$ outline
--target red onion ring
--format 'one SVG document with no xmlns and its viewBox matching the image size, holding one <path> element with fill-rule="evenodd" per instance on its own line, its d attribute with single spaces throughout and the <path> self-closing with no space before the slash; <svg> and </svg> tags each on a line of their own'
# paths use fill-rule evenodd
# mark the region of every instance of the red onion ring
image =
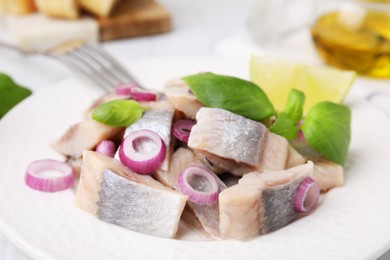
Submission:
<svg viewBox="0 0 390 260">
<path fill-rule="evenodd" d="M 204 168 L 197 166 L 190 166 L 185 169 L 178 177 L 178 188 L 180 192 L 188 196 L 188 199 L 193 202 L 199 204 L 210 204 L 215 202 L 218 198 L 219 190 L 219 186 L 215 178 L 210 171 Z"/>
<path fill-rule="evenodd" d="M 315 209 L 316 206 L 318 202 L 320 195 L 320 188 L 318 184 L 311 178 L 307 177 L 298 186 L 294 200 L 294 210 L 299 213 L 306 213 L 310 212 Z"/>
<path fill-rule="evenodd" d="M 156 101 L 158 98 L 158 96 L 156 92 L 148 91 L 144 89 L 137 87 L 135 87 L 131 89 L 131 91 L 132 97 L 137 101 Z"/>
<path fill-rule="evenodd" d="M 173 135 L 179 140 L 184 142 L 188 142 L 188 141 L 192 127 L 196 124 L 195 123 L 193 120 L 180 120 L 176 122 L 175 123 L 173 127 Z"/>
<path fill-rule="evenodd" d="M 96 152 L 98 152 L 102 154 L 106 155 L 110 157 L 114 157 L 116 151 L 116 147 L 115 143 L 109 140 L 103 140 L 98 144 L 96 148 Z"/>
<path fill-rule="evenodd" d="M 72 187 L 74 182 L 73 171 L 72 167 L 67 164 L 63 162 L 58 161 L 49 159 L 39 160 L 31 162 L 28 166 L 26 171 L 25 180 L 26 185 L 35 190 L 46 192 L 54 192 L 64 190 Z M 43 175 L 51 174 L 49 175 L 56 174 L 51 171 L 62 174 L 59 176 L 55 176 L 47 177 Z"/>
<path fill-rule="evenodd" d="M 115 92 L 117 95 L 121 95 L 130 96 L 132 95 L 132 89 L 136 87 L 138 87 L 140 86 L 136 83 L 130 82 L 132 83 L 124 83 L 118 84 L 115 88 Z"/>
<path fill-rule="evenodd" d="M 125 138 L 123 140 L 119 148 L 119 157 L 121 162 L 127 167 L 133 171 L 140 174 L 147 175 L 151 175 L 154 171 L 158 169 L 165 158 L 166 152 L 166 148 L 164 143 L 160 136 L 156 133 L 152 131 L 148 130 L 139 130 L 132 132 Z"/>
</svg>

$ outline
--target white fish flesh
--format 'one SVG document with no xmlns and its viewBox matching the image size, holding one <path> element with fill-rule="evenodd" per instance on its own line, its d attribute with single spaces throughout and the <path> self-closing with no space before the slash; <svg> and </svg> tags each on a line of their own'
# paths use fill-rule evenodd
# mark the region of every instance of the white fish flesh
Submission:
<svg viewBox="0 0 390 260">
<path fill-rule="evenodd" d="M 256 236 L 268 233 L 276 230 L 290 223 L 298 215 L 294 210 L 294 199 L 297 187 L 304 178 L 313 175 L 313 162 L 308 163 L 287 170 L 279 171 L 272 171 L 261 173 L 254 172 L 246 174 L 240 179 L 238 184 L 226 189 L 219 194 L 220 214 L 220 230 L 223 238 L 230 238 L 240 240 L 247 240 Z"/>
<path fill-rule="evenodd" d="M 267 128 L 261 123 L 251 120 L 225 110 L 217 108 L 207 108 L 203 107 L 198 112 L 196 116 L 197 122 L 192 128 L 188 144 L 189 147 L 202 154 L 206 157 L 210 164 L 224 172 L 229 172 L 236 175 L 242 175 L 251 171 L 278 170 L 285 169 L 288 153 L 288 141 L 282 137 L 269 132 Z"/>
<path fill-rule="evenodd" d="M 154 178 L 163 184 L 174 189 L 177 189 L 177 184 L 178 176 L 189 166 L 196 163 L 199 163 L 199 161 L 191 150 L 187 149 L 183 147 L 178 148 L 173 154 L 171 158 L 170 167 L 169 171 L 165 171 L 159 168 L 153 175 Z"/>
<path fill-rule="evenodd" d="M 136 174 L 125 167 L 118 161 L 110 157 L 91 151 L 85 151 L 83 155 L 83 162 L 81 172 L 81 177 L 76 196 L 76 204 L 82 209 L 107 222 L 127 228 L 134 231 L 157 236 L 173 238 L 177 231 L 182 212 L 186 203 L 187 197 L 163 185 L 149 176 Z"/>
<path fill-rule="evenodd" d="M 187 85 L 184 81 L 178 79 L 176 80 L 172 80 L 168 82 L 165 86 L 164 92 L 169 100 L 174 106 L 176 110 L 183 112 L 186 117 L 189 118 L 194 119 L 197 112 L 200 108 L 204 106 L 191 92 Z"/>
<path fill-rule="evenodd" d="M 343 167 L 342 166 L 332 162 L 324 160 L 320 160 L 322 161 L 315 161 L 314 164 L 314 170 L 313 179 L 319 184 L 321 191 L 327 191 L 330 189 L 341 186 L 345 183 L 344 182 Z"/>
<path fill-rule="evenodd" d="M 287 170 L 289 168 L 290 168 L 303 164 L 306 162 L 306 159 L 294 148 L 290 145 L 289 144 L 288 153 L 288 157 L 286 165 Z"/>
<path fill-rule="evenodd" d="M 160 168 L 164 171 L 169 171 L 169 165 L 171 160 L 171 156 L 173 151 L 173 144 L 171 141 L 171 135 L 172 123 L 174 115 L 174 109 L 172 105 L 167 101 L 158 101 L 156 102 L 148 103 L 150 110 L 145 111 L 142 117 L 137 121 L 128 127 L 126 128 L 124 136 L 125 137 L 130 133 L 139 130 L 148 130 L 152 131 L 156 133 L 160 136 L 164 143 L 166 147 L 166 156 Z M 148 150 L 146 146 L 144 150 Z M 149 145 L 146 142 L 145 146 Z"/>
<path fill-rule="evenodd" d="M 102 141 L 106 139 L 116 139 L 123 135 L 124 128 L 108 126 L 89 118 L 82 121 L 71 126 L 56 142 L 52 144 L 53 149 L 62 154 L 75 158 L 80 158 L 84 150 L 90 150 L 94 148 L 98 144 Z"/>
<path fill-rule="evenodd" d="M 218 201 L 208 205 L 200 205 L 187 200 L 187 206 L 183 215 L 183 220 L 195 228 L 199 232 L 207 237 L 212 237 L 217 238 L 220 236 L 219 227 L 219 205 Z M 178 177 L 188 166 L 197 164 L 198 165 L 203 166 L 191 150 L 181 147 L 173 154 L 169 172 L 162 171 L 161 169 L 156 171 L 152 176 L 162 183 L 174 189 L 177 189 L 177 181 Z M 220 190 L 224 190 L 226 186 L 215 174 L 214 176 L 218 182 Z"/>
</svg>

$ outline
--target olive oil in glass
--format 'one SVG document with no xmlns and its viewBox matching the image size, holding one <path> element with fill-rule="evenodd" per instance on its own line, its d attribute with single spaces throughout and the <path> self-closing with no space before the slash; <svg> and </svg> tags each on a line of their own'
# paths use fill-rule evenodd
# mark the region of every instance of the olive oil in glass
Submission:
<svg viewBox="0 0 390 260">
<path fill-rule="evenodd" d="M 360 6 L 346 10 L 337 10 L 326 13 L 319 17 L 311 29 L 311 35 L 317 50 L 321 57 L 329 64 L 342 69 L 354 70 L 361 75 L 383 78 L 390 78 L 390 0 L 367 0 L 364 2 L 372 2 L 368 4 L 377 8 L 370 8 L 366 6 Z M 376 3 L 381 2 L 378 7 Z"/>
</svg>

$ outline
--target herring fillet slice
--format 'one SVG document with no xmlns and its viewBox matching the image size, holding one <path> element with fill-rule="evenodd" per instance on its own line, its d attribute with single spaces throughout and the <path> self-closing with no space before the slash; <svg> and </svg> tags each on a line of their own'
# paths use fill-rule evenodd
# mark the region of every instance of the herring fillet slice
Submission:
<svg viewBox="0 0 390 260">
<path fill-rule="evenodd" d="M 189 88 L 185 82 L 179 79 L 171 80 L 171 81 L 167 82 L 164 88 L 164 92 L 170 101 L 176 109 L 184 113 L 185 116 L 190 118 L 195 119 L 196 114 L 200 108 L 204 106 L 196 97 L 195 95 L 191 93 Z"/>
<path fill-rule="evenodd" d="M 183 220 L 195 228 L 199 232 L 207 237 L 220 238 L 219 225 L 219 205 L 218 201 L 211 204 L 201 205 L 188 201 L 182 216 Z M 171 167 L 169 172 L 162 171 L 160 168 L 153 176 L 162 183 L 177 190 L 177 181 L 178 177 L 188 166 L 197 164 L 204 167 L 199 160 L 190 149 L 181 147 L 172 155 Z M 220 190 L 224 190 L 226 186 L 215 174 L 214 176 L 218 182 Z"/>
<path fill-rule="evenodd" d="M 162 192 L 158 189 L 152 188 L 120 176 L 109 170 L 104 170 L 101 188 L 99 192 L 98 211 L 98 218 L 106 222 L 114 224 L 128 229 L 146 234 L 162 237 L 167 237 L 171 238 L 175 236 L 183 207 L 181 200 L 176 199 L 178 195 L 173 192 Z"/>
<path fill-rule="evenodd" d="M 170 223 L 169 227 L 162 227 L 159 231 L 155 228 L 151 228 L 156 216 L 144 214 L 143 217 L 144 221 L 150 223 L 142 227 L 136 222 L 131 222 L 131 218 L 142 214 L 136 209 L 126 207 L 131 203 L 123 200 L 123 204 L 119 203 L 121 208 L 117 208 L 117 212 L 129 212 L 124 216 L 120 216 L 123 223 L 128 223 L 124 227 L 144 233 L 164 237 L 174 237 L 177 231 L 182 212 L 186 203 L 187 197 L 165 186 L 152 178 L 151 176 L 135 174 L 125 167 L 118 161 L 113 158 L 91 151 L 85 151 L 83 155 L 83 161 L 80 180 L 76 195 L 76 205 L 83 210 L 88 212 L 97 217 L 102 216 L 106 220 L 110 220 L 104 212 L 118 200 L 108 199 L 107 195 L 110 191 L 118 193 L 118 190 L 110 190 L 110 180 L 116 180 L 121 177 L 118 185 L 127 186 L 126 191 L 119 192 L 118 197 L 124 192 L 130 193 L 141 201 L 149 199 L 157 204 L 149 205 L 152 208 L 164 207 L 170 212 L 163 215 L 157 216 L 164 221 Z M 126 222 L 124 218 L 128 218 Z M 113 174 L 118 177 L 113 177 Z"/>
<path fill-rule="evenodd" d="M 52 144 L 53 149 L 62 154 L 76 158 L 81 157 L 84 150 L 88 150 L 92 149 L 100 142 L 106 139 L 111 139 L 123 133 L 123 128 L 108 126 L 93 120 L 94 119 L 84 119 L 84 120 L 69 127 L 69 128 L 56 142 Z"/>
<path fill-rule="evenodd" d="M 196 116 L 197 122 L 192 128 L 188 143 L 188 146 L 197 152 L 203 154 L 213 167 L 220 168 L 222 172 L 230 172 L 236 175 L 242 175 L 251 171 L 280 170 L 285 169 L 288 153 L 288 141 L 282 137 L 269 132 L 267 128 L 261 123 L 248 119 L 220 108 L 209 108 L 203 107 L 198 112 Z"/>
<path fill-rule="evenodd" d="M 160 100 L 162 101 L 153 102 L 146 104 L 152 108 L 144 112 L 143 116 L 137 121 L 128 127 L 127 127 L 125 131 L 124 138 L 130 133 L 139 130 L 148 130 L 152 131 L 156 133 L 160 136 L 164 143 L 167 149 L 166 156 L 161 166 L 161 170 L 168 171 L 170 166 L 171 157 L 173 149 L 171 139 L 171 135 L 172 123 L 174 115 L 174 108 L 169 102 L 165 100 Z"/>
<path fill-rule="evenodd" d="M 295 192 L 299 184 L 304 178 L 313 174 L 313 164 L 310 160 L 308 163 L 287 170 L 279 171 L 272 171 L 261 173 L 254 172 L 246 174 L 240 179 L 238 184 L 226 189 L 219 194 L 220 214 L 220 230 L 223 238 L 230 238 L 240 240 L 247 240 L 256 236 L 268 233 L 276 230 L 286 225 L 294 219 L 297 215 L 294 210 L 294 202 Z"/>
</svg>

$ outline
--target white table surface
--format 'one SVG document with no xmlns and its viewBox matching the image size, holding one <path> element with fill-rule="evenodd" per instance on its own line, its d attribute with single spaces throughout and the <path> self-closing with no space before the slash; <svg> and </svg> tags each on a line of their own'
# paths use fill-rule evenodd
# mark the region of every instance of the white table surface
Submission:
<svg viewBox="0 0 390 260">
<path fill-rule="evenodd" d="M 243 36 L 239 32 L 244 29 L 247 15 L 253 1 L 254 0 L 158 0 L 171 12 L 173 19 L 173 30 L 168 33 L 158 35 L 141 37 L 111 42 L 103 44 L 104 48 L 118 60 L 123 62 L 129 60 L 159 57 L 221 55 L 244 57 L 252 52 L 256 52 L 256 48 Z M 55 61 L 44 57 L 34 56 L 24 56 L 8 50 L 0 49 L 0 72 L 5 72 L 21 84 L 27 86 L 36 93 L 49 86 L 53 83 L 73 75 L 67 68 Z M 31 259 L 10 242 L 0 232 L 0 260 L 22 260 Z M 377 105 L 384 108 L 390 116 L 389 97 L 380 97 L 376 99 Z M 385 87 L 390 82 L 381 82 L 376 90 L 383 91 L 390 91 Z M 380 259 L 390 259 L 390 254 L 388 253 Z M 362 91 L 363 95 L 372 90 Z"/>
</svg>

